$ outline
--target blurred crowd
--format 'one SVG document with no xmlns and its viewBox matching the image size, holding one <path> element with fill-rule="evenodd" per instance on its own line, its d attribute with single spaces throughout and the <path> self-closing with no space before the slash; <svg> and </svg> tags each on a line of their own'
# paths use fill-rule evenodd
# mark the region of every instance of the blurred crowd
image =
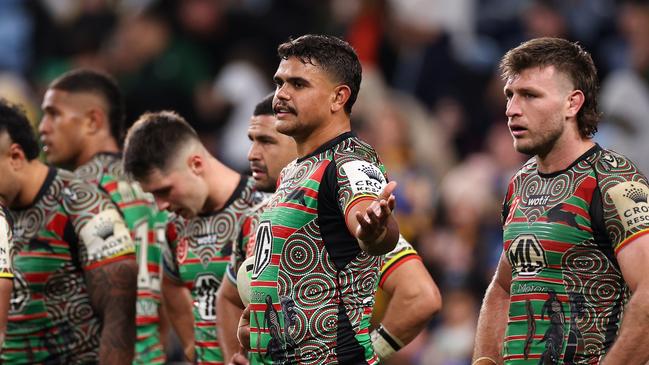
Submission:
<svg viewBox="0 0 649 365">
<path fill-rule="evenodd" d="M 126 96 L 128 119 L 131 123 L 144 111 L 175 110 L 193 124 L 213 154 L 238 170 L 247 171 L 247 125 L 255 104 L 273 89 L 272 76 L 278 63 L 276 46 L 290 37 L 310 33 L 335 34 L 349 41 L 356 49 L 363 64 L 363 85 L 352 115 L 355 131 L 378 150 L 392 179 L 398 181 L 397 208 L 402 233 L 413 242 L 443 292 L 444 309 L 419 338 L 397 355 L 392 363 L 432 365 L 469 364 L 478 307 L 502 250 L 501 203 L 508 180 L 527 158 L 514 151 L 504 115 L 503 83 L 498 72 L 498 61 L 505 51 L 529 38 L 544 36 L 562 37 L 580 42 L 594 57 L 602 84 L 599 104 L 603 115 L 596 141 L 633 159 L 645 173 L 649 171 L 649 26 L 649 1 L 571 0 L 177 0 L 1 0 L 0 5 L 0 96 L 24 105 L 32 121 L 38 124 L 42 94 L 48 82 L 71 68 L 87 67 L 105 70 L 116 77 Z"/>
</svg>

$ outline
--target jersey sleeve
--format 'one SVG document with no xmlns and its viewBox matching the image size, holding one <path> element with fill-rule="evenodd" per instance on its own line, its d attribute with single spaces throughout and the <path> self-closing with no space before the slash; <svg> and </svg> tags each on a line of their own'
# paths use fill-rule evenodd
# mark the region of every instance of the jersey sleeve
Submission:
<svg viewBox="0 0 649 365">
<path fill-rule="evenodd" d="M 125 258 L 135 253 L 135 248 L 129 231 L 123 218 L 118 209 L 111 200 L 94 186 L 80 181 L 73 181 L 62 190 L 63 206 L 70 215 L 72 224 L 79 240 L 79 258 L 83 269 L 88 270 Z"/>
<path fill-rule="evenodd" d="M 368 145 L 365 151 L 358 147 L 354 153 L 350 153 L 340 156 L 336 156 L 336 187 L 338 202 L 341 210 L 346 217 L 350 209 L 355 205 L 364 200 L 375 200 L 387 183 L 387 178 L 384 167 L 380 162 L 376 154 Z"/>
<path fill-rule="evenodd" d="M 413 247 L 404 237 L 400 235 L 396 247 L 390 252 L 384 255 L 384 263 L 381 268 L 379 283 L 379 287 L 382 288 L 384 283 L 391 274 L 401 265 L 406 262 L 414 259 L 421 260 L 421 258 Z"/>
<path fill-rule="evenodd" d="M 184 234 L 185 220 L 181 217 L 174 215 L 170 219 L 166 229 L 167 245 L 163 246 L 163 268 L 166 275 L 177 281 L 181 281 L 179 266 L 178 261 L 178 256 L 183 254 L 182 249 L 187 250 L 187 245 L 183 236 Z M 184 254 L 187 254 L 185 250 Z"/>
<path fill-rule="evenodd" d="M 8 216 L 8 215 L 4 207 L 0 207 L 0 278 L 12 278 L 14 277 L 11 253 L 13 244 L 12 239 L 12 230 Z"/>
<path fill-rule="evenodd" d="M 610 152 L 604 152 L 597 164 L 598 186 L 601 192 L 604 223 L 607 233 L 616 254 L 624 247 L 636 238 L 649 232 L 649 185 L 646 178 L 631 161 L 620 155 Z"/>
</svg>

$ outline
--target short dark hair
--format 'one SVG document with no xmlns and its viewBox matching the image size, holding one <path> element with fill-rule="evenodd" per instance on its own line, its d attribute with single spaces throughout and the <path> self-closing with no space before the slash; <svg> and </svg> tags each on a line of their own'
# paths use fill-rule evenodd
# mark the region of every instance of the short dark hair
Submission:
<svg viewBox="0 0 649 365">
<path fill-rule="evenodd" d="M 124 99 L 122 94 L 115 79 L 108 74 L 99 71 L 88 69 L 75 69 L 62 75 L 50 83 L 49 88 L 74 93 L 94 93 L 104 99 L 108 108 L 107 112 L 110 125 L 110 130 L 111 134 L 120 145 L 122 141 L 125 121 L 125 108 Z"/>
<path fill-rule="evenodd" d="M 599 85 L 596 68 L 590 54 L 577 43 L 559 38 L 542 37 L 530 40 L 508 51 L 503 57 L 500 63 L 500 69 L 502 73 L 502 77 L 506 80 L 520 73 L 524 70 L 534 67 L 547 67 L 552 66 L 569 77 L 575 88 L 582 91 L 585 97 L 584 103 L 577 115 L 577 121 L 580 134 L 584 137 L 592 137 L 597 131 L 597 125 L 600 119 L 600 114 L 598 110 L 598 95 Z"/>
<path fill-rule="evenodd" d="M 348 86 L 351 91 L 351 95 L 345 105 L 345 111 L 350 115 L 358 94 L 362 77 L 362 70 L 360 62 L 356 53 L 349 43 L 337 37 L 326 35 L 319 35 L 307 34 L 295 39 L 290 38 L 287 42 L 280 44 L 278 48 L 278 55 L 283 59 L 287 59 L 291 57 L 296 57 L 304 63 L 309 63 L 320 67 L 328 73 L 336 80 Z"/>
<path fill-rule="evenodd" d="M 180 115 L 171 111 L 162 111 L 153 113 L 145 113 L 134 123 L 127 133 L 123 157 L 124 172 L 137 180 L 145 179 L 155 168 L 163 170 L 167 167 L 170 160 L 188 140 L 199 140 L 197 133 Z"/>
<path fill-rule="evenodd" d="M 13 104 L 5 99 L 0 98 L 0 133 L 7 133 L 11 139 L 12 143 L 17 143 L 22 149 L 28 161 L 31 161 L 37 158 L 39 154 L 39 146 L 37 142 L 34 128 L 27 118 L 24 109 L 17 104 Z"/>
<path fill-rule="evenodd" d="M 270 93 L 261 101 L 256 105 L 254 111 L 253 116 L 258 116 L 263 115 L 274 116 L 274 112 L 272 104 L 274 96 L 274 93 Z"/>
</svg>

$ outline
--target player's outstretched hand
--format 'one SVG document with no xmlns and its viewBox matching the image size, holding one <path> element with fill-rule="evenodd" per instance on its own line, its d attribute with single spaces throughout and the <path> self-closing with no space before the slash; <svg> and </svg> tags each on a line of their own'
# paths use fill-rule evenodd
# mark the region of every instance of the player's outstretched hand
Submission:
<svg viewBox="0 0 649 365">
<path fill-rule="evenodd" d="M 356 238 L 365 243 L 370 244 L 382 241 L 386 234 L 388 221 L 396 205 L 396 201 L 395 197 L 392 193 L 398 184 L 394 181 L 390 181 L 383 189 L 378 198 L 367 207 L 364 213 L 360 212 L 356 212 L 356 218 L 359 224 L 356 233 Z"/>
</svg>

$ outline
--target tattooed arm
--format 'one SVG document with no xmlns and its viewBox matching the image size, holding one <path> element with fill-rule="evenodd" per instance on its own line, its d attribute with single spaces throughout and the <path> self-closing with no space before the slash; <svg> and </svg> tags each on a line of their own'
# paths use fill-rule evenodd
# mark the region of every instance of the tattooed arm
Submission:
<svg viewBox="0 0 649 365">
<path fill-rule="evenodd" d="M 99 354 L 100 364 L 131 364 L 134 354 L 135 332 L 135 303 L 137 288 L 137 265 L 133 256 L 86 271 L 86 278 L 89 294 L 94 308 L 102 320 L 103 324 Z"/>
<path fill-rule="evenodd" d="M 8 279 L 0 278 L 0 348 L 4 341 L 6 330 L 7 320 L 13 286 L 13 282 L 10 278 Z"/>
</svg>

